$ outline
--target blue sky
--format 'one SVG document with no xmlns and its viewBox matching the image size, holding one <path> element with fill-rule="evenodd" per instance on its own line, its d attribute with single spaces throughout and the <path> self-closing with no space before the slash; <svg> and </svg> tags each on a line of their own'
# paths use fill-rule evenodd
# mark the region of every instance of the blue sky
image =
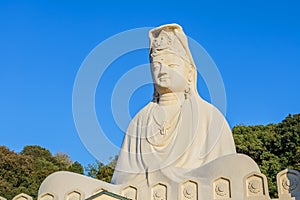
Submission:
<svg viewBox="0 0 300 200">
<path fill-rule="evenodd" d="M 25 145 L 40 145 L 54 152 L 64 152 L 85 165 L 94 162 L 95 158 L 87 151 L 79 137 L 74 123 L 72 111 L 72 96 L 74 81 L 83 61 L 96 46 L 111 36 L 127 30 L 143 27 L 153 27 L 168 23 L 179 23 L 184 29 L 186 34 L 202 45 L 216 64 L 224 82 L 227 98 L 227 110 L 226 117 L 231 127 L 240 124 L 251 125 L 277 123 L 284 119 L 289 113 L 293 114 L 300 113 L 300 94 L 299 90 L 300 68 L 300 3 L 296 1 L 206 1 L 186 1 L 179 3 L 172 1 L 124 2 L 111 1 L 107 2 L 97 1 L 0 1 L 0 95 L 0 145 L 5 145 L 18 153 Z M 111 65 L 100 80 L 95 96 L 97 115 L 108 138 L 118 146 L 122 141 L 123 133 L 112 119 L 110 101 L 114 85 L 121 76 L 133 67 L 148 62 L 147 49 L 122 56 Z M 128 106 L 132 116 L 151 99 L 152 88 L 149 84 L 137 90 L 133 95 Z M 210 100 L 205 85 L 199 80 L 199 90 L 205 99 Z"/>
</svg>

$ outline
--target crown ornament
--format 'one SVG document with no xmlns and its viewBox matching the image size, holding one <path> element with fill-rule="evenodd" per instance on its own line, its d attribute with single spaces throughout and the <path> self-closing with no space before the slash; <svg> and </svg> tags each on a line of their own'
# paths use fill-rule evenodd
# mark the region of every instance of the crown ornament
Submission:
<svg viewBox="0 0 300 200">
<path fill-rule="evenodd" d="M 189 59 L 183 46 L 183 45 L 175 34 L 173 29 L 163 29 L 158 32 L 154 33 L 152 38 L 150 38 L 151 45 L 150 46 L 150 55 L 153 57 L 164 54 L 169 53 L 175 54 L 176 55 L 180 57 L 189 62 Z"/>
<path fill-rule="evenodd" d="M 153 43 L 153 47 L 152 48 L 156 50 L 159 49 L 157 50 L 170 49 L 172 46 L 173 42 L 175 38 L 174 39 L 174 34 L 169 33 L 163 30 L 162 30 L 158 37 L 154 39 Z"/>
</svg>

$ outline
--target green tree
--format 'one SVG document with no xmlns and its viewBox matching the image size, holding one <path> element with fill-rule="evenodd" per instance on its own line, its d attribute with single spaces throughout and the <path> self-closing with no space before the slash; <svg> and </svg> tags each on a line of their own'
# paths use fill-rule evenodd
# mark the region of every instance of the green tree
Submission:
<svg viewBox="0 0 300 200">
<path fill-rule="evenodd" d="M 288 115 L 281 123 L 275 124 L 271 124 L 264 126 L 237 126 L 233 128 L 233 133 L 236 145 L 237 152 L 249 155 L 259 165 L 261 172 L 267 176 L 268 180 L 270 196 L 274 197 L 277 195 L 276 176 L 281 170 L 288 168 L 300 170 L 300 114 Z"/>
<path fill-rule="evenodd" d="M 39 187 L 43 180 L 49 175 L 54 172 L 64 170 L 70 171 L 82 174 L 84 173 L 82 165 L 78 162 L 72 162 L 68 155 L 61 153 L 59 153 L 53 156 L 50 151 L 42 147 L 38 146 L 25 146 L 22 151 L 18 154 L 10 150 L 4 146 L 0 146 L 0 196 L 4 196 L 8 199 L 12 199 L 16 195 L 23 192 L 28 194 L 35 198 L 36 200 Z"/>
<path fill-rule="evenodd" d="M 112 159 L 111 157 L 109 163 L 105 165 L 104 163 L 97 161 L 95 162 L 97 163 L 90 164 L 85 168 L 88 176 L 104 181 L 109 182 L 111 182 L 111 179 L 113 175 L 115 167 L 117 162 L 118 156 L 116 156 Z"/>
<path fill-rule="evenodd" d="M 73 162 L 70 157 L 70 156 L 64 153 L 58 152 L 60 153 L 56 153 L 54 156 L 54 157 L 61 166 L 61 168 L 65 167 L 69 168 L 73 163 Z"/>
<path fill-rule="evenodd" d="M 31 175 L 34 170 L 32 157 L 28 156 L 19 155 L 14 152 L 9 150 L 6 146 L 0 146 L 0 195 L 4 196 L 9 199 L 11 199 L 17 194 L 22 192 L 30 194 L 31 192 L 30 188 L 31 180 Z"/>
<path fill-rule="evenodd" d="M 84 170 L 83 166 L 78 162 L 76 161 L 70 165 L 68 169 L 68 171 L 80 174 L 84 174 Z"/>
</svg>

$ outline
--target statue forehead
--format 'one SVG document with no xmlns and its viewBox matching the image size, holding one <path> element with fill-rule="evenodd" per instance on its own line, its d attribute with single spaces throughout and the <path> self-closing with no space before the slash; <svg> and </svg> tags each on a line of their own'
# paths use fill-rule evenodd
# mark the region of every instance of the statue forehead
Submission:
<svg viewBox="0 0 300 200">
<path fill-rule="evenodd" d="M 184 60 L 175 54 L 169 53 L 165 53 L 167 54 L 160 54 L 153 57 L 152 58 L 152 62 L 181 62 Z"/>
</svg>

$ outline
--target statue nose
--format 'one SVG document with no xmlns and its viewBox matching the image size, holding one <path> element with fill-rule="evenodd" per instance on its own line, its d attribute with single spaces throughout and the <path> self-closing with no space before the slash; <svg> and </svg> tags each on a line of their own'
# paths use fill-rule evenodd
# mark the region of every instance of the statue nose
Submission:
<svg viewBox="0 0 300 200">
<path fill-rule="evenodd" d="M 167 74 L 167 68 L 169 68 L 165 65 L 161 65 L 160 68 L 159 74 Z"/>
</svg>

